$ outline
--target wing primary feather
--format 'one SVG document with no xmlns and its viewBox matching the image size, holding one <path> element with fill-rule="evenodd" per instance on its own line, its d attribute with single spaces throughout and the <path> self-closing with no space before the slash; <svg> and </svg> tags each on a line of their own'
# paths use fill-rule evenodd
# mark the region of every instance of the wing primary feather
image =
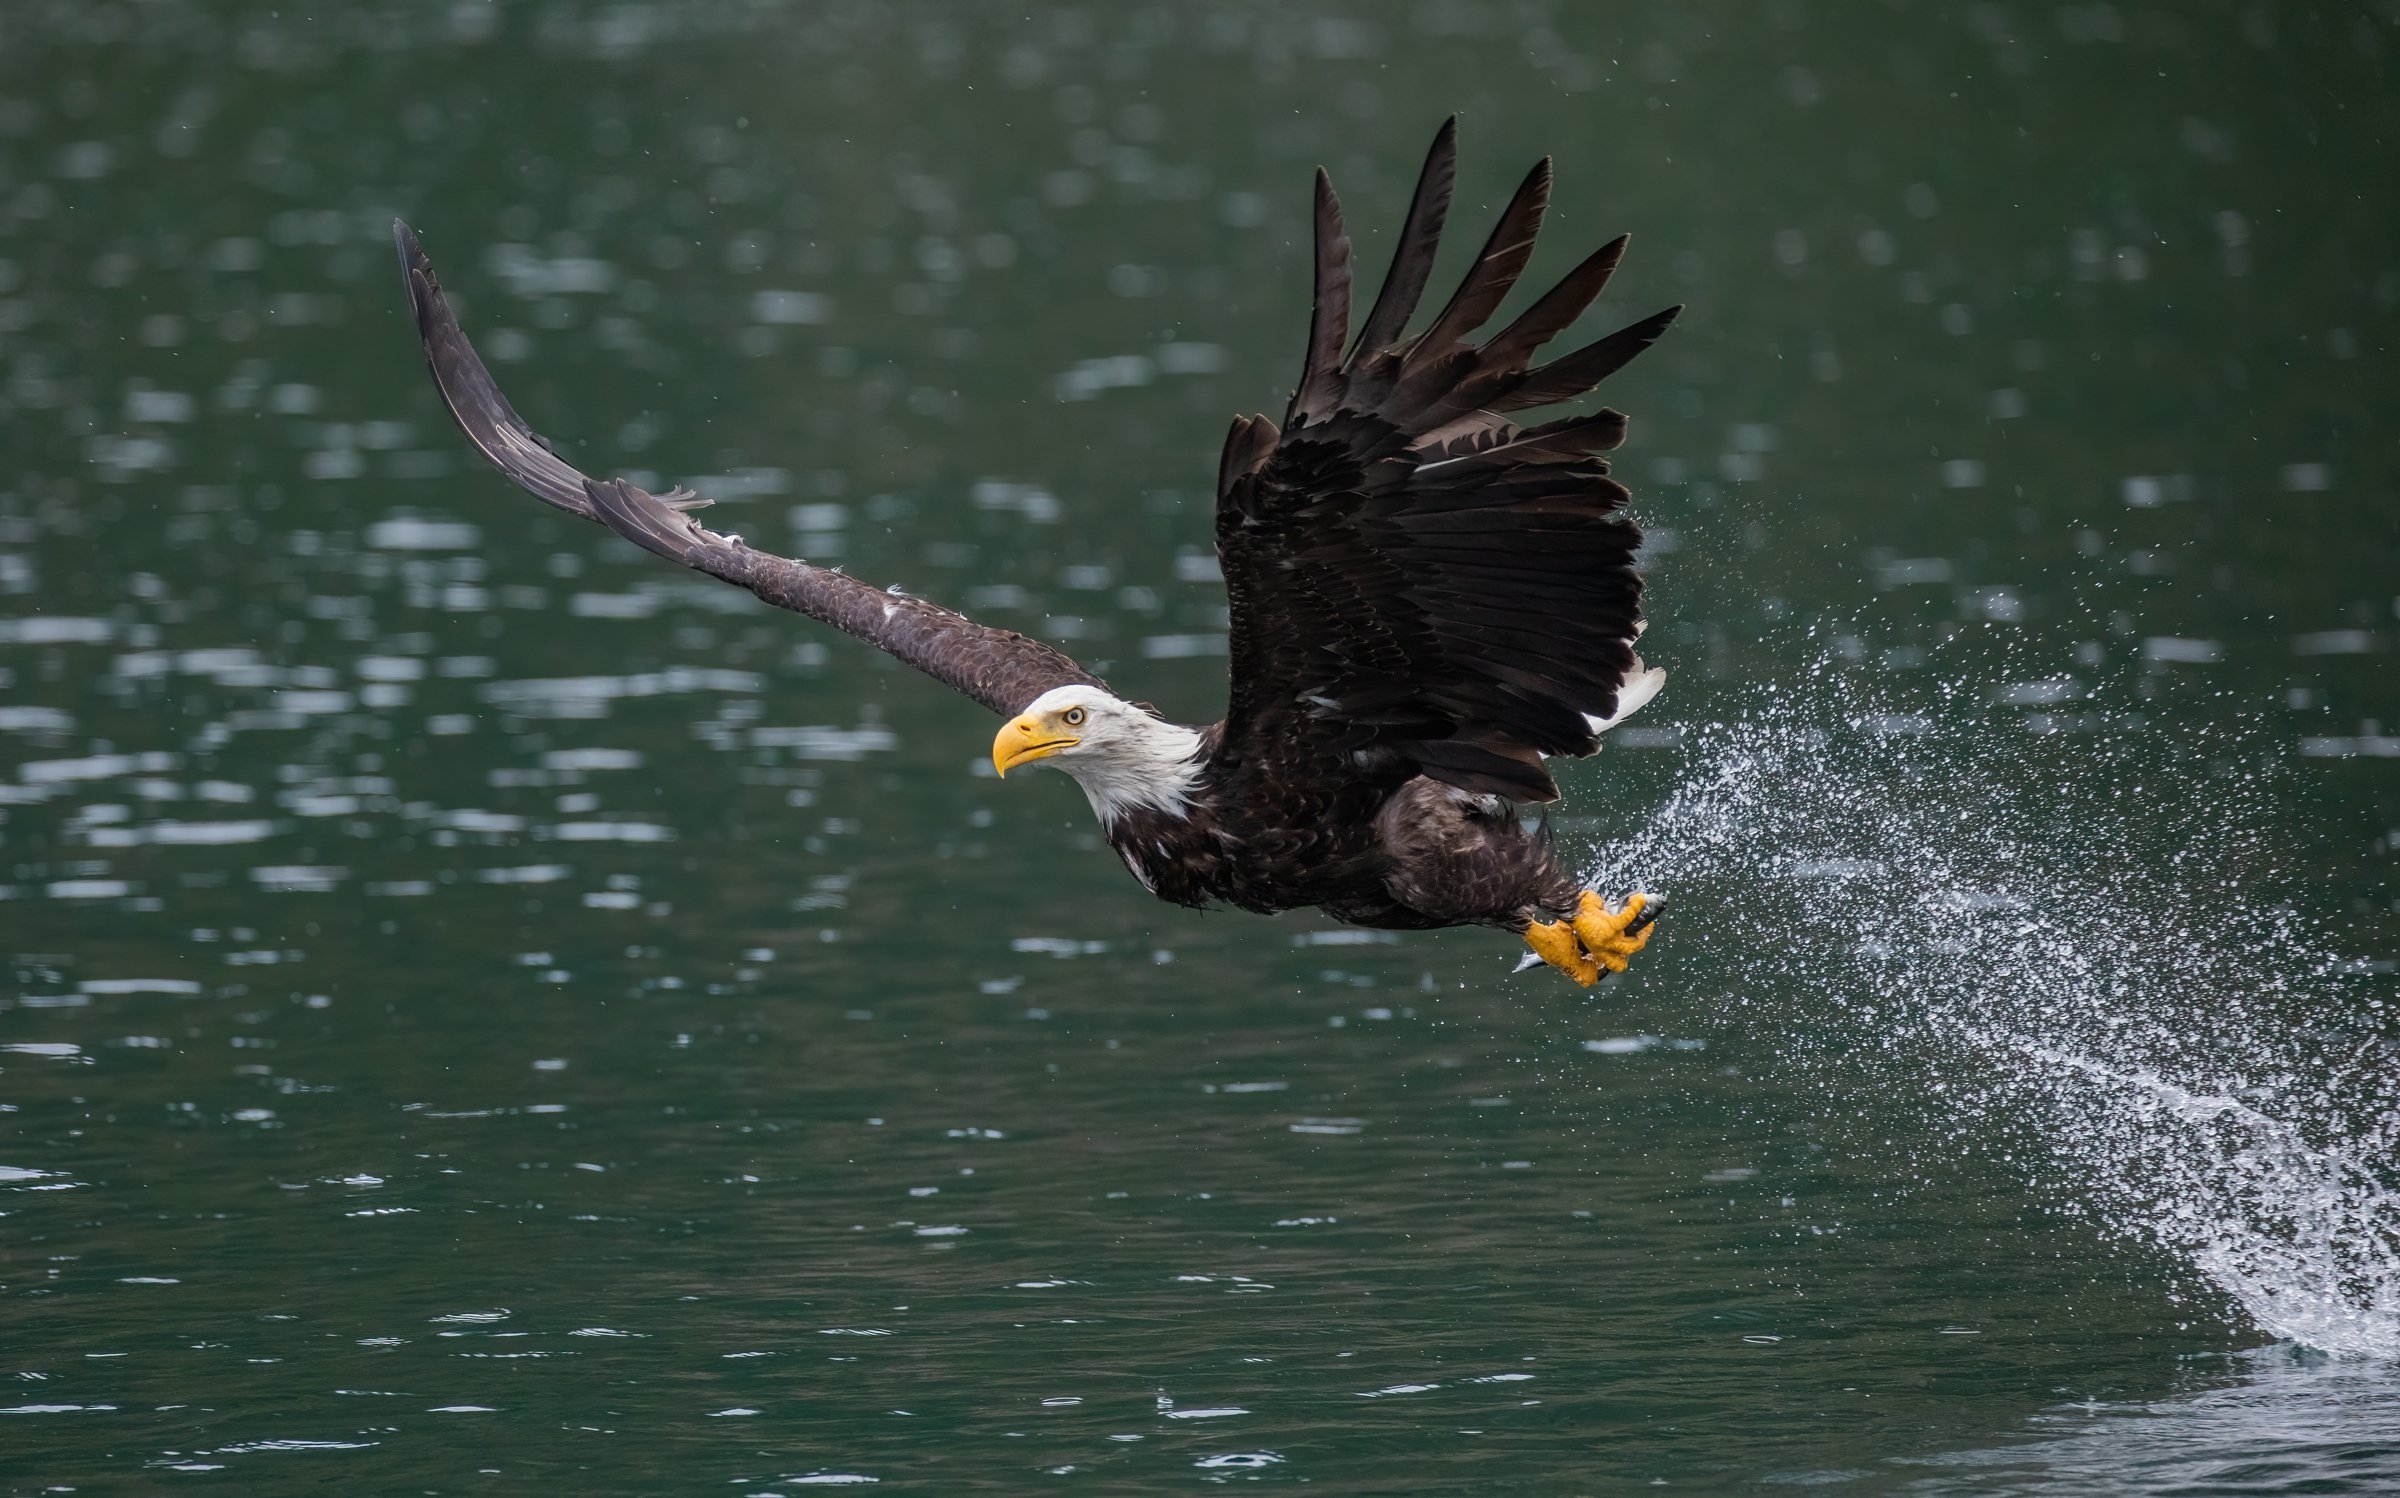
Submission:
<svg viewBox="0 0 2400 1498">
<path fill-rule="evenodd" d="M 1314 224 L 1315 252 L 1314 296 L 1307 356 L 1286 424 L 1293 427 L 1310 418 L 1324 418 L 1338 406 L 1342 379 L 1342 348 L 1347 339 L 1351 288 L 1350 243 L 1343 227 L 1339 203 L 1327 172 L 1320 167 L 1315 178 Z"/>
<path fill-rule="evenodd" d="M 592 520 L 585 490 L 586 476 L 558 457 L 550 442 L 531 430 L 510 405 L 460 327 L 436 275 L 415 234 L 403 220 L 393 220 L 393 234 L 428 370 L 452 417 L 472 446 L 512 481 L 553 506 Z"/>
<path fill-rule="evenodd" d="M 1546 156 L 1528 173 L 1501 216 L 1473 266 L 1437 320 L 1413 345 L 1405 363 L 1412 369 L 1446 355 L 1465 336 L 1486 322 L 1520 277 L 1529 256 L 1548 201 L 1552 180 L 1552 163 Z"/>
<path fill-rule="evenodd" d="M 1453 114 L 1441 125 L 1423 165 L 1386 277 L 1349 357 L 1350 365 L 1398 341 L 1415 310 L 1431 275 L 1443 231 L 1455 176 L 1457 117 Z"/>
<path fill-rule="evenodd" d="M 1522 369 L 1534 351 L 1575 321 L 1598 298 L 1621 261 L 1631 236 L 1621 235 L 1592 254 L 1504 330 L 1483 346 L 1482 357 L 1486 366 L 1509 371 Z"/>
<path fill-rule="evenodd" d="M 1587 392 L 1657 341 L 1683 310 L 1678 303 L 1529 372 L 1486 403 L 1488 410 L 1504 412 L 1555 404 Z"/>
</svg>

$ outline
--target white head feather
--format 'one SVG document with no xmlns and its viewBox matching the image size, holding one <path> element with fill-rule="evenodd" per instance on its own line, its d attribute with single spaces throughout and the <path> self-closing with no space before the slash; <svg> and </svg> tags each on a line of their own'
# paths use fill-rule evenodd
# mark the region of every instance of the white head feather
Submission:
<svg viewBox="0 0 2400 1498">
<path fill-rule="evenodd" d="M 1165 721 L 1098 688 L 1073 684 L 1042 693 L 1018 718 L 1061 721 L 1071 710 L 1080 709 L 1084 717 L 1071 730 L 1079 741 L 1030 763 L 1049 765 L 1070 774 L 1081 785 L 1104 827 L 1130 808 L 1147 808 L 1179 817 L 1186 815 L 1200 768 L 1196 756 L 1201 736 L 1192 729 Z"/>
</svg>

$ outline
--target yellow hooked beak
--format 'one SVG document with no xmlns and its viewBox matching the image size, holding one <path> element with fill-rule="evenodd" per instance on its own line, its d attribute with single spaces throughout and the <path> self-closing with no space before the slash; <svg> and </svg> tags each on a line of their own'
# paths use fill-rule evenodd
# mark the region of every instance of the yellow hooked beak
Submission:
<svg viewBox="0 0 2400 1498">
<path fill-rule="evenodd" d="M 993 764 L 1001 776 L 1018 765 L 1052 756 L 1082 742 L 1079 736 L 1060 732 L 1056 726 L 1028 715 L 1015 718 L 1000 730 L 993 744 Z"/>
</svg>

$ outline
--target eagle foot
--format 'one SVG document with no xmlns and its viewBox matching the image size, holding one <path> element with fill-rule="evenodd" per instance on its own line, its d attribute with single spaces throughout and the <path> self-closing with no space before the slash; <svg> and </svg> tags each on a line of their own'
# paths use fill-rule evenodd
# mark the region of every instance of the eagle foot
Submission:
<svg viewBox="0 0 2400 1498">
<path fill-rule="evenodd" d="M 1655 917 L 1643 919 L 1644 908 L 1655 903 L 1646 893 L 1630 894 L 1622 908 L 1612 911 L 1596 891 L 1585 890 L 1573 919 L 1532 924 L 1524 934 L 1528 945 L 1544 962 L 1564 973 L 1580 986 L 1590 987 L 1604 973 L 1624 972 L 1632 955 L 1643 949 L 1650 937 Z"/>
</svg>

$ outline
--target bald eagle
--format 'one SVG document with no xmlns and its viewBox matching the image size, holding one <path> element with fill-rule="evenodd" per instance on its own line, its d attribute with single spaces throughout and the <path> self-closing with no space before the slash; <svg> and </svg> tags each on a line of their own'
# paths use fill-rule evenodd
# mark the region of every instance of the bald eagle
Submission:
<svg viewBox="0 0 2400 1498">
<path fill-rule="evenodd" d="M 662 495 L 577 471 L 518 417 L 465 337 L 413 232 L 394 222 L 406 283 L 435 385 L 470 442 L 520 487 L 647 549 L 861 638 L 1004 717 L 991 751 L 997 771 L 1050 765 L 1080 783 L 1110 845 L 1143 886 L 1167 902 L 1272 913 L 1311 905 L 1344 922 L 1392 930 L 1485 925 L 1519 933 L 1540 959 L 1586 987 L 1645 946 L 1661 902 L 1638 891 L 1616 906 L 1570 874 L 1520 808 L 1559 796 L 1545 758 L 1595 754 L 1602 734 L 1653 698 L 1665 678 L 1637 655 L 1642 583 L 1633 563 L 1641 535 L 1603 456 L 1624 441 L 1627 417 L 1611 408 L 1519 427 L 1509 415 L 1582 396 L 1657 340 L 1682 308 L 1669 308 L 1538 366 L 1535 352 L 1594 303 L 1628 241 L 1605 244 L 1495 336 L 1471 344 L 1524 270 L 1551 188 L 1547 158 L 1524 179 L 1456 292 L 1423 332 L 1403 336 L 1429 280 L 1451 195 L 1456 119 L 1436 133 L 1381 289 L 1353 339 L 1350 245 L 1328 176 L 1315 176 L 1314 302 L 1301 377 L 1284 419 L 1236 418 L 1218 464 L 1215 543 L 1229 598 L 1230 693 L 1222 721 L 1187 727 L 1121 695 L 1052 646 L 702 527 L 689 513 L 709 502 L 683 487 Z"/>
</svg>

